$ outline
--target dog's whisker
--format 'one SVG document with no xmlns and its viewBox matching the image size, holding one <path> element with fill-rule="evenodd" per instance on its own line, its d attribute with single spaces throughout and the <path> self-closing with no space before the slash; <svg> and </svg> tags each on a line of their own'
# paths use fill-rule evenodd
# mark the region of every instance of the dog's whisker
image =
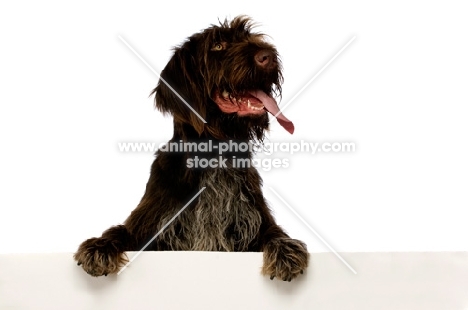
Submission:
<svg viewBox="0 0 468 310">
<path fill-rule="evenodd" d="M 307 88 L 308 88 L 311 83 L 333 62 L 351 43 L 355 40 L 356 36 L 353 36 L 332 58 L 308 81 L 306 83 L 299 91 L 295 93 L 293 97 L 286 102 L 274 116 L 277 117 L 280 113 L 284 112 L 287 107 Z"/>
</svg>

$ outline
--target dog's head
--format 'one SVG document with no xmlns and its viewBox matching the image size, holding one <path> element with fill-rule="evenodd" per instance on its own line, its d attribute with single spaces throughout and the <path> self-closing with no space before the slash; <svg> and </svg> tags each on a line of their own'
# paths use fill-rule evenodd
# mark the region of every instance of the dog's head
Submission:
<svg viewBox="0 0 468 310">
<path fill-rule="evenodd" d="M 218 26 L 214 25 L 190 37 L 180 46 L 174 49 L 174 54 L 162 72 L 160 81 L 154 90 L 156 107 L 161 111 L 173 115 L 175 126 L 192 127 L 198 136 L 211 137 L 219 139 L 253 139 L 262 140 L 265 131 L 269 125 L 267 111 L 274 115 L 282 126 L 291 133 L 294 129 L 293 124 L 281 114 L 273 96 L 281 95 L 282 74 L 280 61 L 275 47 L 266 42 L 264 35 L 251 31 L 253 24 L 249 18 L 240 15 L 230 22 L 226 20 Z"/>
</svg>

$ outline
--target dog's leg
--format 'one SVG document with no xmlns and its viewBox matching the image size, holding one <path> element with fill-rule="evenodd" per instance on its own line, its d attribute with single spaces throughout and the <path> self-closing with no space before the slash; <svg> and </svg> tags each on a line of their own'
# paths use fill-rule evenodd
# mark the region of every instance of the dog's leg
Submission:
<svg viewBox="0 0 468 310">
<path fill-rule="evenodd" d="M 306 245 L 301 241 L 295 239 L 291 239 L 278 225 L 274 224 L 265 231 L 263 238 L 263 254 L 264 260 L 262 270 L 262 274 L 269 276 L 272 280 L 276 277 L 281 280 L 286 281 L 290 281 L 304 272 L 308 265 L 309 256 Z"/>
<path fill-rule="evenodd" d="M 249 184 L 250 194 L 253 195 L 252 202 L 260 213 L 262 217 L 262 222 L 255 245 L 250 249 L 253 251 L 263 251 L 263 261 L 262 274 L 268 276 L 272 279 L 276 278 L 286 281 L 290 281 L 304 272 L 308 265 L 309 257 L 306 244 L 299 240 L 290 238 L 286 232 L 281 227 L 277 225 L 262 193 L 261 187 L 262 181 L 256 169 L 250 169 L 249 174 L 247 179 Z"/>
<path fill-rule="evenodd" d="M 128 260 L 124 251 L 131 250 L 132 242 L 131 237 L 127 229 L 124 225 L 117 225 L 119 226 L 114 226 L 105 231 L 100 238 L 92 238 L 85 241 L 79 246 L 78 251 L 74 254 L 74 258 L 83 269 L 89 274 L 96 277 L 116 273 Z"/>
</svg>

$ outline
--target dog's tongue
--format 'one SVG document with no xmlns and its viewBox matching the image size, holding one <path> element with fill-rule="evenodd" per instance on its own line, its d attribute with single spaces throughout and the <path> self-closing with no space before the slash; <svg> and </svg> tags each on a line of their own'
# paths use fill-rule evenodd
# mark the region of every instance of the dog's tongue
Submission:
<svg viewBox="0 0 468 310">
<path fill-rule="evenodd" d="M 266 110 L 271 114 L 276 117 L 280 125 L 284 128 L 291 134 L 293 134 L 294 130 L 294 124 L 283 115 L 280 111 L 275 99 L 260 90 L 257 90 L 250 92 L 250 94 L 259 99 L 263 104 Z"/>
</svg>

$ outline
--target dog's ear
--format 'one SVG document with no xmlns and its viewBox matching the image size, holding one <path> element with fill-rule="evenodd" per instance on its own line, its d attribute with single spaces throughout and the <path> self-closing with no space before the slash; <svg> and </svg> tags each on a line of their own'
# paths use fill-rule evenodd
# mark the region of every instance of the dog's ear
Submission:
<svg viewBox="0 0 468 310">
<path fill-rule="evenodd" d="M 155 94 L 155 107 L 163 113 L 172 115 L 175 121 L 190 124 L 200 136 L 204 130 L 206 112 L 206 103 L 208 99 L 206 96 L 202 81 L 203 78 L 200 71 L 200 66 L 197 62 L 196 51 L 192 42 L 188 41 L 180 47 L 174 48 L 174 54 L 162 72 L 158 84 L 151 94 Z"/>
</svg>

